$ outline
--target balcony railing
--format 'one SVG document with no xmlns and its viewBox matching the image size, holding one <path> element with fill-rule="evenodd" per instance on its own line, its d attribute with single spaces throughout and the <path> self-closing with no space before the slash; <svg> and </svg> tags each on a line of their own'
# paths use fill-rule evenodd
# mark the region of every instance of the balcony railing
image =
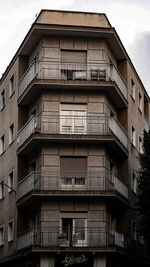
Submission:
<svg viewBox="0 0 150 267">
<path fill-rule="evenodd" d="M 19 97 L 20 97 L 34 78 L 39 79 L 52 80 L 84 80 L 93 81 L 91 80 L 100 81 L 114 81 L 117 85 L 120 91 L 127 100 L 127 85 L 121 75 L 117 69 L 113 64 L 103 63 L 102 62 L 98 63 L 90 63 L 84 64 L 72 62 L 72 63 L 55 62 L 49 61 L 39 61 L 37 62 L 33 62 L 32 64 L 27 70 L 19 82 Z"/>
<path fill-rule="evenodd" d="M 115 245 L 119 246 L 124 247 L 123 241 L 123 239 L 121 244 L 119 240 L 122 238 L 122 235 L 118 233 L 113 233 L 105 228 L 94 227 L 88 228 L 90 227 L 76 227 L 68 229 L 69 228 L 54 228 L 46 227 L 48 228 L 43 228 L 31 229 L 19 234 L 17 238 L 17 250 L 20 250 L 31 246 L 34 247 L 51 247 L 51 249 L 61 249 L 65 248 L 64 249 L 68 248 L 75 249 L 78 247 L 84 248 L 88 249 L 88 247 L 94 249 L 94 247 L 98 249 L 115 246 Z"/>
<path fill-rule="evenodd" d="M 88 191 L 93 192 L 93 191 L 102 192 L 110 192 L 117 191 L 128 200 L 128 187 L 119 179 L 115 173 L 107 172 L 31 172 L 28 176 L 18 183 L 17 192 L 17 198 L 18 200 L 33 190 L 37 191 L 41 190 L 42 192 L 48 190 L 53 191 L 57 191 L 59 190 L 67 192 L 71 191 L 81 191 L 81 193 Z"/>
<path fill-rule="evenodd" d="M 127 135 L 125 131 L 116 119 L 113 117 L 107 118 L 109 117 L 89 116 L 70 116 L 52 115 L 54 116 L 46 115 L 42 115 L 40 116 L 34 116 L 30 118 L 20 131 L 18 135 L 18 145 L 21 146 L 33 133 L 46 134 L 57 134 L 80 135 L 99 135 L 97 136 L 104 135 L 115 135 L 127 150 L 128 146 L 128 140 Z"/>
</svg>

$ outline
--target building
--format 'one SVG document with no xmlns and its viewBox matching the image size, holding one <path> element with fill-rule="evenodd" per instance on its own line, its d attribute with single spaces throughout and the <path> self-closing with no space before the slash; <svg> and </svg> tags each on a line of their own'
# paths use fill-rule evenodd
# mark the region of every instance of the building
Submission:
<svg viewBox="0 0 150 267">
<path fill-rule="evenodd" d="M 104 14 L 47 10 L 42 10 L 26 36 L 0 81 L 1 108 L 0 113 L 0 259 L 0 266 L 62 267 L 71 265 L 75 266 L 100 267 L 150 266 L 149 256 L 144 246 L 143 241 L 137 230 L 137 220 L 135 212 L 136 184 L 136 171 L 139 166 L 137 155 L 142 152 L 142 145 L 143 129 L 147 130 L 149 126 L 149 97 L 133 65 L 116 32 Z"/>
</svg>

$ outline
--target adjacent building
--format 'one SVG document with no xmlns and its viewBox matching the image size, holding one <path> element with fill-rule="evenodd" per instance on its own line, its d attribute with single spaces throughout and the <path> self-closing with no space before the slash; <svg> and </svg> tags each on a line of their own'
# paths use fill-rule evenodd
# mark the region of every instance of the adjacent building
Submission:
<svg viewBox="0 0 150 267">
<path fill-rule="evenodd" d="M 2 77 L 0 81 L 0 227 L 0 266 L 62 267 L 71 265 L 85 267 L 103 267 L 150 266 L 149 256 L 144 246 L 142 237 L 138 233 L 135 208 L 136 192 L 136 172 L 139 167 L 138 154 L 142 152 L 142 145 L 143 131 L 149 129 L 149 97 L 132 63 L 115 30 L 111 25 L 105 14 L 47 10 L 42 10 L 36 19 Z"/>
</svg>

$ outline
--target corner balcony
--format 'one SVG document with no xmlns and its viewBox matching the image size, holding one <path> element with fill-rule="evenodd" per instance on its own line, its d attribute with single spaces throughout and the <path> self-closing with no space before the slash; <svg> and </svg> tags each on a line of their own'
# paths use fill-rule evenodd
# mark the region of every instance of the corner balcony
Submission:
<svg viewBox="0 0 150 267">
<path fill-rule="evenodd" d="M 113 104 L 118 108 L 127 107 L 127 85 L 115 65 L 102 62 L 98 63 L 91 63 L 83 64 L 74 62 L 70 63 L 57 62 L 47 61 L 40 61 L 36 62 L 33 62 L 24 74 L 19 82 L 18 87 L 18 103 L 21 105 L 26 105 L 30 102 L 40 93 L 43 88 L 47 88 L 56 89 L 56 88 L 63 89 L 73 89 L 78 90 L 82 89 L 89 90 L 103 90 L 108 96 Z"/>
<path fill-rule="evenodd" d="M 90 227 L 84 227 L 64 228 L 48 227 L 46 228 L 36 228 L 27 230 L 19 234 L 17 238 L 17 249 L 18 251 L 23 249 L 35 251 L 45 250 L 50 251 L 79 251 L 91 251 L 96 250 L 101 251 L 106 250 L 113 250 L 117 246 L 124 248 L 125 247 L 122 238 L 122 234 L 115 232 L 112 235 L 111 231 L 105 228 L 95 227 L 96 228 Z"/>
<path fill-rule="evenodd" d="M 103 142 L 107 145 L 111 144 L 111 148 L 117 150 L 116 152 L 124 153 L 127 154 L 128 148 L 128 138 L 127 134 L 117 120 L 113 117 L 87 116 L 73 116 L 65 115 L 67 116 L 55 115 L 41 115 L 31 117 L 19 132 L 18 135 L 18 153 L 19 153 L 29 146 L 30 146 L 33 140 L 38 142 L 46 141 L 69 142 L 73 141 L 74 142 Z"/>
<path fill-rule="evenodd" d="M 32 172 L 26 177 L 18 183 L 17 190 L 17 198 L 18 204 L 23 202 L 29 199 L 35 195 L 38 196 L 55 196 L 53 195 L 62 196 L 85 196 L 96 195 L 104 197 L 110 197 L 112 200 L 112 197 L 124 202 L 127 204 L 128 202 L 128 188 L 119 178 L 115 173 L 104 171 L 106 172 Z"/>
</svg>

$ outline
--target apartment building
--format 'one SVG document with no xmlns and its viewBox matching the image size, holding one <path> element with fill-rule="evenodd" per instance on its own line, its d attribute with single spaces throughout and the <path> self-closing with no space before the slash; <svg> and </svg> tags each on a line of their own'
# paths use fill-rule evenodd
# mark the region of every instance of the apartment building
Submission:
<svg viewBox="0 0 150 267">
<path fill-rule="evenodd" d="M 137 219 L 135 211 L 136 189 L 136 172 L 139 167 L 138 154 L 142 152 L 142 145 L 143 131 L 149 129 L 149 97 L 132 63 L 115 30 L 111 25 L 105 14 L 47 10 L 42 10 L 36 19 L 8 67 L 0 80 L 0 230 L 0 266 L 62 267 L 71 265 L 80 267 L 101 267 L 150 266 L 149 256 L 137 228 Z"/>
</svg>

